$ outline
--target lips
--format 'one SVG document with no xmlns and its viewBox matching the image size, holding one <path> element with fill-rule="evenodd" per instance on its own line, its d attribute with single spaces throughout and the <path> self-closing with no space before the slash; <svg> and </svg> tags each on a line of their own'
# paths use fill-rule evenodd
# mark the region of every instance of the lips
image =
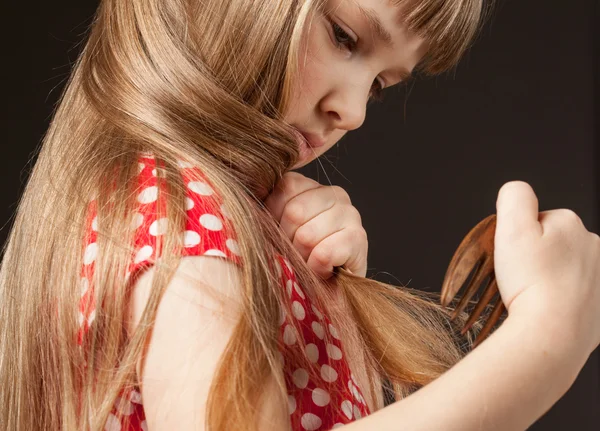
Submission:
<svg viewBox="0 0 600 431">
<path fill-rule="evenodd" d="M 325 143 L 325 141 L 317 135 L 312 133 L 300 131 L 298 131 L 299 133 L 304 139 L 308 145 L 309 146 L 313 148 L 317 148 L 323 146 Z"/>
</svg>

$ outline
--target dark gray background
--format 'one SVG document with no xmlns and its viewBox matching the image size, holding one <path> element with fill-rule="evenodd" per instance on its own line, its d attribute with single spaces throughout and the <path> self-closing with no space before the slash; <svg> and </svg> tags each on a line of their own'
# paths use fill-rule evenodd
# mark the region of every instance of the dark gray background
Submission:
<svg viewBox="0 0 600 431">
<path fill-rule="evenodd" d="M 371 105 L 363 128 L 350 133 L 321 159 L 324 171 L 315 161 L 300 171 L 324 183 L 338 184 L 348 191 L 360 212 L 369 237 L 369 274 L 378 280 L 438 292 L 449 262 L 462 237 L 483 218 L 494 212 L 498 189 L 506 182 L 519 179 L 531 184 L 539 199 L 540 211 L 558 208 L 571 208 L 582 218 L 588 230 L 598 233 L 598 113 L 594 108 L 600 98 L 598 61 L 600 2 L 591 0 L 562 1 L 552 0 L 498 0 L 493 17 L 455 73 L 416 82 L 409 91 L 391 91 L 383 103 Z M 4 243 L 18 198 L 28 174 L 28 161 L 49 123 L 54 105 L 63 87 L 85 31 L 96 6 L 96 1 L 60 1 L 23 4 L 28 9 L 8 13 L 9 24 L 17 24 L 10 37 L 4 39 L 4 73 L 15 74 L 4 80 L 3 147 L 8 154 L 3 171 L 0 242 Z M 599 352 L 595 351 L 572 387 L 530 430 L 600 430 Z"/>
</svg>

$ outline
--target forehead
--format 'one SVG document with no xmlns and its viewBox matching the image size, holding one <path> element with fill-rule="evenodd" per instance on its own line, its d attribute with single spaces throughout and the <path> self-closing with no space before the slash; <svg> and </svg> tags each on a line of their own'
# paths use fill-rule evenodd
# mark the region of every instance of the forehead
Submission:
<svg viewBox="0 0 600 431">
<path fill-rule="evenodd" d="M 406 34 L 412 38 L 417 38 L 418 36 L 410 31 L 405 21 L 405 6 L 408 1 L 396 0 L 335 0 L 339 5 L 343 4 L 349 6 L 367 20 L 378 38 L 387 45 L 393 45 L 394 41 L 393 34 L 399 31 Z"/>
<path fill-rule="evenodd" d="M 370 28 L 370 33 L 375 41 L 385 49 L 391 52 L 403 62 L 414 63 L 410 65 L 411 70 L 421 57 L 428 51 L 428 44 L 422 37 L 410 31 L 405 21 L 404 16 L 406 1 L 396 0 L 332 0 L 331 2 L 357 16 Z"/>
</svg>

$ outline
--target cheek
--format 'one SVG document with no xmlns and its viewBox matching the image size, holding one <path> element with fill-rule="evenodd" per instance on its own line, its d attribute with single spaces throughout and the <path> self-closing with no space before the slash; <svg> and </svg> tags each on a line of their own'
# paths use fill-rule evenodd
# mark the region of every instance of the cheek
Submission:
<svg viewBox="0 0 600 431">
<path fill-rule="evenodd" d="M 322 91 L 323 83 L 323 76 L 321 67 L 309 60 L 306 65 L 300 67 L 298 85 L 296 88 L 296 100 L 300 100 L 305 103 L 309 102 L 316 103 Z"/>
<path fill-rule="evenodd" d="M 312 99 L 314 103 L 324 93 L 329 78 L 328 71 L 331 67 L 331 60 L 326 60 L 328 55 L 325 37 L 328 37 L 325 30 L 319 20 L 315 20 L 311 31 L 305 39 L 302 46 L 301 53 L 302 53 L 299 68 L 299 81 L 296 90 L 296 96 L 301 99 L 307 101 Z"/>
</svg>

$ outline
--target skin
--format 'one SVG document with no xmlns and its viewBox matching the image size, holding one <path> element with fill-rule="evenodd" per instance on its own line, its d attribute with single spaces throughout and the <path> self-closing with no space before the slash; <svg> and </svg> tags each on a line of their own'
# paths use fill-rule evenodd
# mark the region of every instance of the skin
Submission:
<svg viewBox="0 0 600 431">
<path fill-rule="evenodd" d="M 325 146 L 313 149 L 309 157 L 301 158 L 291 169 L 299 169 L 329 150 L 349 131 L 359 128 L 365 120 L 367 104 L 375 88 L 387 88 L 402 82 L 397 70 L 402 69 L 411 72 L 424 55 L 427 47 L 422 38 L 408 32 L 397 17 L 400 10 L 387 0 L 329 0 L 325 14 L 318 11 L 302 42 L 302 52 L 306 53 L 305 61 L 300 62 L 300 78 L 294 90 L 294 102 L 285 115 L 285 120 L 301 131 L 317 135 L 325 141 Z M 311 268 L 324 280 L 331 278 L 335 266 L 341 266 L 359 276 L 366 276 L 368 243 L 359 212 L 352 204 L 348 193 L 340 186 L 325 186 L 294 171 L 285 174 L 265 202 L 274 217 Z M 367 21 L 359 12 L 359 6 L 373 10 L 392 37 L 393 46 L 389 47 L 376 38 Z M 333 26 L 332 21 L 343 30 Z M 354 47 L 351 40 L 358 41 Z"/>
</svg>

